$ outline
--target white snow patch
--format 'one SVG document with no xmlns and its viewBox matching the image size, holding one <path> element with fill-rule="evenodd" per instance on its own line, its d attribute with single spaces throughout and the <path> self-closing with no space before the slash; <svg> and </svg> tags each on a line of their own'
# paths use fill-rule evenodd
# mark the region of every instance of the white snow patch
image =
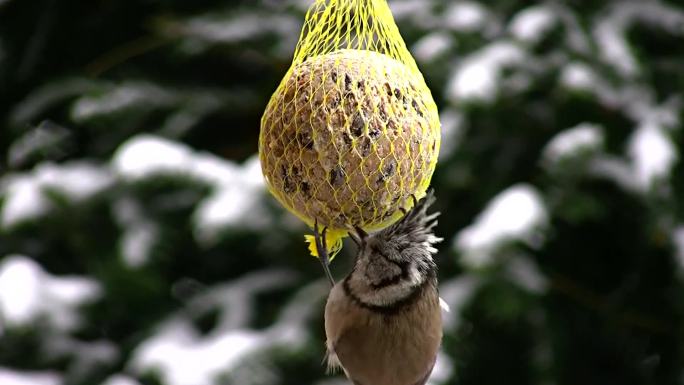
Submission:
<svg viewBox="0 0 684 385">
<path fill-rule="evenodd" d="M 460 2 L 453 2 L 445 12 L 443 25 L 447 28 L 455 31 L 464 32 L 473 32 L 482 29 L 488 18 L 487 10 L 480 4 L 473 2 L 460 1 Z"/>
<path fill-rule="evenodd" d="M 224 185 L 233 183 L 238 179 L 242 177 L 240 167 L 232 162 L 221 159 L 209 153 L 195 152 L 187 146 L 167 139 L 151 135 L 139 135 L 128 140 L 117 150 L 112 161 L 112 167 L 124 179 L 135 181 L 161 175 L 175 174 L 190 177 L 209 184 L 218 185 Z M 249 175 L 256 180 L 249 179 L 250 185 L 264 185 L 261 176 Z"/>
<path fill-rule="evenodd" d="M 679 157 L 677 150 L 668 134 L 673 129 L 680 125 L 677 112 L 682 102 L 676 98 L 670 98 L 661 105 L 655 104 L 655 96 L 652 91 L 642 85 L 631 83 L 617 88 L 595 74 L 585 64 L 571 63 L 564 69 L 561 81 L 569 88 L 580 89 L 591 93 L 599 99 L 602 105 L 609 109 L 619 110 L 638 124 L 630 138 L 626 149 L 627 159 L 606 155 L 599 155 L 591 162 L 591 171 L 594 175 L 613 180 L 624 188 L 637 193 L 649 193 L 655 180 L 668 178 Z"/>
<path fill-rule="evenodd" d="M 583 63 L 579 62 L 571 62 L 563 68 L 560 78 L 560 84 L 570 90 L 588 93 L 596 97 L 604 107 L 611 109 L 621 110 L 628 116 L 636 120 L 641 120 L 640 111 L 651 108 L 651 92 L 642 85 L 634 83 L 627 83 L 619 87 L 616 87 L 594 72 L 590 67 Z"/>
<path fill-rule="evenodd" d="M 639 69 L 637 60 L 632 53 L 626 36 L 630 27 L 638 21 L 653 27 L 665 30 L 676 35 L 684 36 L 684 12 L 680 9 L 662 2 L 654 1 L 634 1 L 611 5 L 603 16 L 595 25 L 593 31 L 598 47 L 598 52 L 605 61 L 613 66 L 622 76 L 633 77 L 639 74 Z"/>
<path fill-rule="evenodd" d="M 561 84 L 567 88 L 572 90 L 583 91 L 592 91 L 596 85 L 596 76 L 590 67 L 582 63 L 576 62 L 571 62 L 564 67 L 561 74 L 560 79 Z"/>
<path fill-rule="evenodd" d="M 294 7 L 298 10 L 304 13 L 312 6 L 312 2 L 309 0 L 290 0 L 289 4 Z"/>
<path fill-rule="evenodd" d="M 441 349 L 440 350 L 436 358 L 435 365 L 426 385 L 431 385 L 446 384 L 453 374 L 454 368 L 453 362 L 451 358 Z"/>
<path fill-rule="evenodd" d="M 630 138 L 626 149 L 627 159 L 618 158 L 607 155 L 601 155 L 592 160 L 591 172 L 595 175 L 611 179 L 625 188 L 636 193 L 646 193 L 650 191 L 654 181 L 660 179 L 665 179 L 670 176 L 672 168 L 679 158 L 679 154 L 668 134 L 673 129 L 680 125 L 677 111 L 682 103 L 676 98 L 670 98 L 661 105 L 656 105 L 652 91 L 639 84 L 629 84 L 617 89 L 595 74 L 583 64 L 571 63 L 564 70 L 560 81 L 570 88 L 580 89 L 590 92 L 596 96 L 606 108 L 619 110 L 638 124 Z"/>
<path fill-rule="evenodd" d="M 439 154 L 439 160 L 445 159 L 452 155 L 458 148 L 465 133 L 466 127 L 466 121 L 464 118 L 462 113 L 455 109 L 449 107 L 440 111 L 441 133 L 441 142 Z"/>
<path fill-rule="evenodd" d="M 548 289 L 548 281 L 535 264 L 526 256 L 519 255 L 512 258 L 506 263 L 505 268 L 506 274 L 519 286 L 534 294 L 542 294 Z"/>
<path fill-rule="evenodd" d="M 433 30 L 439 26 L 442 22 L 440 18 L 437 16 L 432 8 L 434 5 L 424 0 L 395 0 L 389 2 L 390 9 L 396 21 L 404 21 L 416 25 L 425 30 Z"/>
<path fill-rule="evenodd" d="M 58 192 L 73 201 L 79 202 L 87 199 L 111 186 L 113 179 L 109 172 L 101 166 L 86 162 L 73 162 L 68 164 L 58 165 L 48 163 L 38 168 L 37 175 L 43 186 L 52 190 Z"/>
<path fill-rule="evenodd" d="M 178 26 L 182 34 L 214 43 L 236 43 L 249 40 L 253 40 L 261 36 L 274 33 L 286 38 L 293 37 L 297 34 L 300 24 L 294 17 L 284 14 L 265 15 L 250 13 L 243 13 L 236 16 L 232 16 L 227 19 L 219 18 L 213 15 L 209 16 L 200 16 L 192 18 Z"/>
<path fill-rule="evenodd" d="M 120 354 L 118 348 L 113 342 L 105 340 L 85 341 L 76 339 L 68 335 L 68 332 L 58 332 L 49 335 L 42 339 L 42 352 L 49 361 L 65 360 L 69 362 L 68 367 L 63 370 L 68 372 L 72 378 L 83 378 L 104 366 L 112 365 L 116 362 Z"/>
<path fill-rule="evenodd" d="M 105 168 L 85 161 L 79 161 L 63 164 L 46 163 L 40 164 L 31 172 L 11 175 L 5 178 L 0 188 L 0 192 L 4 193 L 6 198 L 0 219 L 0 226 L 6 228 L 14 226 L 25 221 L 31 220 L 43 215 L 50 209 L 51 203 L 44 193 L 45 188 L 57 192 L 73 202 L 78 202 L 88 199 L 106 189 L 113 183 L 113 178 Z"/>
<path fill-rule="evenodd" d="M 293 273 L 281 270 L 262 270 L 251 274 L 245 275 L 239 279 L 226 284 L 218 285 L 211 287 L 189 299 L 186 306 L 190 314 L 203 314 L 214 308 L 220 309 L 221 313 L 216 322 L 216 330 L 230 330 L 247 327 L 254 314 L 253 298 L 257 294 L 282 288 L 293 284 L 295 277 Z M 180 281 L 171 289 L 179 300 L 183 300 L 181 293 L 185 290 L 183 286 L 189 286 L 187 281 Z"/>
<path fill-rule="evenodd" d="M 627 21 L 627 15 L 623 12 L 619 11 L 608 14 L 597 23 L 594 29 L 594 35 L 598 48 L 599 55 L 607 62 L 611 64 L 624 76 L 632 77 L 637 74 L 638 68 L 635 58 L 631 54 L 628 44 L 624 35 Z"/>
<path fill-rule="evenodd" d="M 572 156 L 580 151 L 587 150 L 597 150 L 603 146 L 604 138 L 603 132 L 601 127 L 597 125 L 589 123 L 581 123 L 581 124 L 561 132 L 554 136 L 546 146 L 543 151 L 543 158 L 547 163 L 554 164 L 563 159 Z"/>
<path fill-rule="evenodd" d="M 142 343 L 135 351 L 132 369 L 137 372 L 143 373 L 147 370 L 157 370 L 161 377 L 164 384 L 173 385 L 213 385 L 220 374 L 232 370 L 244 356 L 257 351 L 269 343 L 268 336 L 254 331 L 238 330 L 227 332 L 209 339 L 202 339 L 188 323 L 176 322 L 165 326 L 156 334 Z"/>
<path fill-rule="evenodd" d="M 110 377 L 106 379 L 103 385 L 140 385 L 140 383 L 134 379 L 124 375 L 118 374 L 116 375 L 110 376 Z"/>
<path fill-rule="evenodd" d="M 461 314 L 463 308 L 471 298 L 479 284 L 478 280 L 473 275 L 464 275 L 457 278 L 446 281 L 440 285 L 440 295 L 449 306 L 451 310 L 447 313 L 443 313 L 444 330 L 455 330 L 459 326 Z"/>
<path fill-rule="evenodd" d="M 133 181 L 160 174 L 169 173 L 187 172 L 191 164 L 191 152 L 186 146 L 161 138 L 150 135 L 140 135 L 130 139 L 120 146 L 116 152 L 112 161 L 112 166 L 115 171 L 124 178 Z"/>
<path fill-rule="evenodd" d="M 1 211 L 0 224 L 3 228 L 8 228 L 43 215 L 50 208 L 50 204 L 48 200 L 43 194 L 39 182 L 31 175 L 20 174 L 7 176 L 4 180 L 0 189 L 5 197 L 5 201 Z"/>
<path fill-rule="evenodd" d="M 521 48 L 510 42 L 496 42 L 485 47 L 467 57 L 450 78 L 447 88 L 447 98 L 453 102 L 458 102 L 462 100 L 477 100 L 487 102 L 493 101 L 498 93 L 501 72 L 504 67 L 522 62 L 525 58 L 525 54 Z"/>
<path fill-rule="evenodd" d="M 423 37 L 416 42 L 411 50 L 415 58 L 420 62 L 428 63 L 433 61 L 449 51 L 453 44 L 453 38 L 448 34 L 441 32 L 433 32 Z"/>
<path fill-rule="evenodd" d="M 40 316 L 46 317 L 53 327 L 59 330 L 71 330 L 77 327 L 80 321 L 77 309 L 81 304 L 93 301 L 101 295 L 101 288 L 95 281 L 81 277 L 55 277 L 46 272 L 36 263 L 30 259 L 19 255 L 11 255 L 4 258 L 0 266 L 0 313 L 6 322 L 7 326 L 19 326 L 28 324 Z"/>
<path fill-rule="evenodd" d="M 673 232 L 673 239 L 676 252 L 676 259 L 679 264 L 681 270 L 684 272 L 684 226 L 680 226 L 675 228 Z"/>
<path fill-rule="evenodd" d="M 124 231 L 119 243 L 119 249 L 124 261 L 126 265 L 132 268 L 137 268 L 142 266 L 147 263 L 153 248 L 158 239 L 159 235 L 158 225 L 147 219 L 142 212 L 140 205 L 134 198 L 126 197 L 115 202 L 113 211 L 115 218 L 119 225 Z"/>
<path fill-rule="evenodd" d="M 600 94 L 611 94 L 608 98 L 615 101 L 614 105 L 620 106 L 628 116 L 637 122 L 637 127 L 632 133 L 627 144 L 625 159 L 607 155 L 600 156 L 592 161 L 591 170 L 593 174 L 613 180 L 624 188 L 636 193 L 650 193 L 655 181 L 667 181 L 679 157 L 678 151 L 669 135 L 670 131 L 680 125 L 677 112 L 680 102 L 676 99 L 671 99 L 660 105 L 654 105 L 650 93 L 638 92 L 638 89 L 615 91 L 606 91 L 601 88 Z"/>
<path fill-rule="evenodd" d="M 237 178 L 240 178 L 240 167 L 235 163 L 221 159 L 211 154 L 201 153 L 193 153 L 190 168 L 187 172 L 198 178 L 214 185 L 224 185 L 233 184 Z"/>
<path fill-rule="evenodd" d="M 148 260 L 153 247 L 158 238 L 158 229 L 156 225 L 148 222 L 141 222 L 130 228 L 125 232 L 121 241 L 122 254 L 127 265 L 131 267 L 139 267 L 145 264 Z"/>
<path fill-rule="evenodd" d="M 83 96 L 76 100 L 71 110 L 71 116 L 76 121 L 83 121 L 95 118 L 100 116 L 113 114 L 131 108 L 136 108 L 141 106 L 150 107 L 155 107 L 169 104 L 176 100 L 176 96 L 169 92 L 155 85 L 149 83 L 135 82 L 131 82 L 116 86 L 107 92 L 93 96 Z"/>
<path fill-rule="evenodd" d="M 254 156 L 241 165 L 221 159 L 211 154 L 193 152 L 189 147 L 161 138 L 149 135 L 142 135 L 133 138 L 122 145 L 116 153 L 112 161 L 113 167 L 119 175 L 125 179 L 136 181 L 158 175 L 183 175 L 211 185 L 214 189 L 209 196 L 199 203 L 193 216 L 196 239 L 205 244 L 210 244 L 215 241 L 221 231 L 232 226 L 243 228 L 262 228 L 270 223 L 270 217 L 265 208 L 260 205 L 265 186 L 258 157 Z"/>
<path fill-rule="evenodd" d="M 216 377 L 223 373 L 231 373 L 241 370 L 241 365 L 249 356 L 277 347 L 296 351 L 306 345 L 311 337 L 308 323 L 319 310 L 318 303 L 326 294 L 326 283 L 322 280 L 304 287 L 286 304 L 277 321 L 268 328 L 260 330 L 246 329 L 246 323 L 250 319 L 250 314 L 243 314 L 239 323 L 226 321 L 232 312 L 239 311 L 234 300 L 226 300 L 225 294 L 244 302 L 243 311 L 251 312 L 250 303 L 258 292 L 277 287 L 284 284 L 291 284 L 292 275 L 276 271 L 271 271 L 244 278 L 235 283 L 224 285 L 217 290 L 212 290 L 209 296 L 200 296 L 192 300 L 184 310 L 173 316 L 150 338 L 137 347 L 128 366 L 134 373 L 144 373 L 151 370 L 158 370 L 164 383 L 168 385 L 210 385 L 215 383 Z M 220 314 L 217 326 L 205 335 L 201 335 L 186 318 L 189 313 L 194 315 L 215 307 L 219 305 Z"/>
<path fill-rule="evenodd" d="M 628 191 L 638 192 L 642 189 L 637 184 L 634 175 L 633 169 L 630 164 L 621 158 L 609 155 L 601 155 L 593 159 L 590 165 L 590 173 L 596 176 L 605 178 L 613 181 Z"/>
<path fill-rule="evenodd" d="M 242 167 L 240 174 L 241 182 L 245 183 L 248 187 L 253 188 L 258 188 L 265 189 L 265 184 L 261 166 L 258 155 L 254 155 L 246 161 Z"/>
<path fill-rule="evenodd" d="M 530 243 L 534 242 L 540 227 L 544 226 L 547 220 L 547 213 L 540 195 L 532 186 L 525 184 L 519 184 L 511 187 L 502 192 L 493 199 L 476 219 L 474 223 L 463 230 L 457 235 L 454 241 L 457 249 L 462 252 L 464 265 L 473 268 L 477 268 L 485 266 L 492 262 L 493 255 L 497 247 L 502 243 L 514 240 Z"/>
<path fill-rule="evenodd" d="M 227 226 L 232 226 L 239 225 L 243 228 L 261 228 L 268 223 L 268 218 L 267 213 L 263 210 L 259 209 L 259 204 L 261 199 L 261 195 L 237 185 L 230 185 L 218 191 L 201 203 L 198 207 L 193 216 L 197 231 L 198 238 L 206 242 L 211 242 L 211 239 L 218 235 L 219 231 Z"/>
<path fill-rule="evenodd" d="M 8 150 L 7 160 L 10 166 L 17 168 L 23 164 L 27 163 L 32 156 L 36 156 L 37 154 L 50 153 L 54 151 L 59 151 L 60 144 L 67 140 L 70 134 L 68 130 L 49 121 L 43 121 L 36 127 L 12 142 Z"/>
<path fill-rule="evenodd" d="M 424 0 L 394 0 L 388 2 L 393 15 L 396 18 L 405 18 L 417 13 L 418 12 L 425 9 L 425 4 Z"/>
<path fill-rule="evenodd" d="M 233 227 L 239 227 L 245 229 L 259 229 L 268 227 L 271 222 L 271 217 L 265 207 L 261 204 L 265 185 L 258 156 L 253 156 L 237 169 L 232 179 L 218 185 L 214 193 L 200 203 L 193 215 L 196 238 L 204 244 L 212 244 L 222 229 Z"/>
<path fill-rule="evenodd" d="M 17 371 L 12 369 L 0 367 L 0 384 L 5 385 L 59 385 L 64 382 L 59 374 L 52 372 L 37 372 Z"/>
<path fill-rule="evenodd" d="M 11 324 L 25 324 L 35 317 L 39 310 L 40 302 L 40 295 L 37 289 L 41 283 L 39 267 L 30 261 L 14 256 L 16 257 L 9 257 L 0 267 L 0 310 L 7 322 Z"/>
<path fill-rule="evenodd" d="M 549 7 L 542 5 L 538 5 L 524 9 L 515 15 L 509 26 L 511 34 L 517 39 L 525 42 L 532 43 L 537 41 L 553 26 L 556 21 L 555 15 Z"/>
<path fill-rule="evenodd" d="M 80 96 L 94 92 L 98 92 L 104 84 L 93 79 L 81 78 L 66 78 L 61 80 L 52 81 L 33 90 L 27 97 L 21 100 L 11 112 L 9 119 L 12 125 L 26 125 L 38 121 L 44 116 L 49 109 L 62 104 Z M 54 122 L 45 121 L 49 122 L 49 126 L 57 126 Z"/>
<path fill-rule="evenodd" d="M 638 127 L 631 137 L 628 144 L 628 152 L 632 161 L 636 183 L 645 191 L 649 190 L 655 180 L 668 177 L 678 157 L 677 151 L 672 142 L 661 128 L 649 122 L 645 122 Z"/>
</svg>

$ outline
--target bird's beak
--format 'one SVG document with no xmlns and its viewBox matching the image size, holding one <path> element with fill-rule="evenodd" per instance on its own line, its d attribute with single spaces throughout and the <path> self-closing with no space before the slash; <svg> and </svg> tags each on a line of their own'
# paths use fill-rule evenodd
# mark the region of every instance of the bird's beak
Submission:
<svg viewBox="0 0 684 385">
<path fill-rule="evenodd" d="M 363 229 L 358 226 L 354 225 L 352 229 L 348 231 L 350 238 L 358 245 L 356 246 L 360 246 L 362 245 L 364 240 L 368 237 L 368 235 Z"/>
</svg>

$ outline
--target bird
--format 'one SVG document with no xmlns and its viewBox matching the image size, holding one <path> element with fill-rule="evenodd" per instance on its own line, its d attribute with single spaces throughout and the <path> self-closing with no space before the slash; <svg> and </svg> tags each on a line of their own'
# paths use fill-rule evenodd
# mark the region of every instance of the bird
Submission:
<svg viewBox="0 0 684 385">
<path fill-rule="evenodd" d="M 433 245 L 443 240 L 432 233 L 439 212 L 427 215 L 427 209 L 435 201 L 434 193 L 432 189 L 419 201 L 414 198 L 414 206 L 395 223 L 385 229 L 369 234 L 357 226 L 353 226 L 348 233 L 359 249 L 352 270 L 342 281 L 335 283 L 327 267 L 327 258 L 323 264 L 332 285 L 325 308 L 326 358 L 329 371 L 341 368 L 354 385 L 424 385 L 432 372 L 442 337 L 442 322 L 437 277 L 437 266 L 432 257 L 437 251 Z M 314 232 L 320 256 L 325 256 L 325 228 L 321 235 L 316 225 Z"/>
</svg>

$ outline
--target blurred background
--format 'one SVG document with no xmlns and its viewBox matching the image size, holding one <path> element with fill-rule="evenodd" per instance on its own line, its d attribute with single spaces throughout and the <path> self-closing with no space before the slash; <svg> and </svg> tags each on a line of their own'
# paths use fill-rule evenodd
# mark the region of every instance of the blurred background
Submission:
<svg viewBox="0 0 684 385">
<path fill-rule="evenodd" d="M 266 193 L 256 153 L 260 117 L 269 98 L 289 66 L 309 0 L 84 1 L 0 0 L 0 385 L 209 385 L 346 384 L 342 377 L 326 377 L 323 366 L 323 308 L 328 289 L 318 262 L 309 256 L 302 238 L 307 229 Z M 678 1 L 476 1 L 389 0 L 396 21 L 440 108 L 443 147 L 433 182 L 442 216 L 436 232 L 445 239 L 437 256 L 442 296 L 452 309 L 445 317 L 443 348 L 429 384 L 583 384 L 684 384 L 684 99 L 684 6 Z M 345 276 L 355 248 L 347 245 L 333 265 L 334 276 Z"/>
</svg>

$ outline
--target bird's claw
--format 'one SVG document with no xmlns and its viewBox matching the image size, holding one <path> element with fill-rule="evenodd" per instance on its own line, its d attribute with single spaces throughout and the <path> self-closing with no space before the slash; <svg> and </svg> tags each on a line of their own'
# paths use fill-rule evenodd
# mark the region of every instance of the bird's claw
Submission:
<svg viewBox="0 0 684 385">
<path fill-rule="evenodd" d="M 327 250 L 327 240 L 326 235 L 328 229 L 326 225 L 320 233 L 319 231 L 318 222 L 315 218 L 314 227 L 314 235 L 317 252 L 327 278 L 333 287 L 336 284 L 329 269 L 329 258 Z"/>
</svg>

